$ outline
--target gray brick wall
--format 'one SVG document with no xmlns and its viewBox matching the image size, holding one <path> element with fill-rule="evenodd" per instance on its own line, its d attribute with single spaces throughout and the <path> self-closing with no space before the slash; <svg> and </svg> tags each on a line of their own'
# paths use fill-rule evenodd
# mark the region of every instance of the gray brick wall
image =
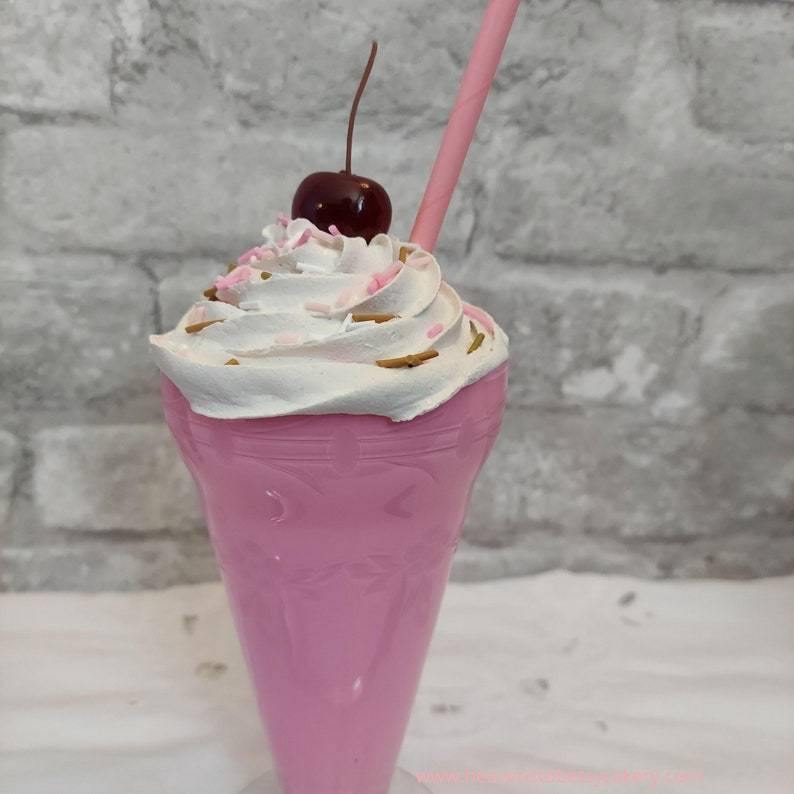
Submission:
<svg viewBox="0 0 794 794">
<path fill-rule="evenodd" d="M 685 0 L 526 0 L 522 8 L 439 247 L 450 281 L 502 319 L 513 340 L 511 396 L 505 431 L 476 492 L 455 574 L 464 578 L 521 573 L 556 566 L 657 576 L 754 576 L 794 570 L 794 98 L 794 9 L 791 2 Z M 482 0 L 271 0 L 35 0 L 8 0 L 0 5 L 0 273 L 0 586 L 7 588 L 126 588 L 202 580 L 216 575 L 191 483 L 163 429 L 145 336 L 173 322 L 218 266 L 254 241 L 264 219 L 289 206 L 293 189 L 307 172 L 341 166 L 347 108 L 370 38 L 378 36 L 383 48 L 357 124 L 356 169 L 383 181 L 394 199 L 396 232 L 407 234 L 483 4 Z"/>
</svg>

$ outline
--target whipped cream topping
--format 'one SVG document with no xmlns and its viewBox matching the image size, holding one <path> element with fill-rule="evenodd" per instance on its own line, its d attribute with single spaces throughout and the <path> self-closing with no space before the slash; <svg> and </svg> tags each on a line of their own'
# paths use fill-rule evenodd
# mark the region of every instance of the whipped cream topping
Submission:
<svg viewBox="0 0 794 794">
<path fill-rule="evenodd" d="M 173 331 L 149 337 L 158 367 L 176 384 L 196 413 L 217 418 L 249 418 L 304 414 L 376 414 L 402 422 L 432 410 L 506 360 L 508 338 L 485 311 L 463 303 L 454 290 L 442 280 L 439 265 L 431 254 L 386 234 L 376 235 L 368 245 L 363 239 L 322 232 L 306 219 L 281 219 L 263 230 L 265 243 L 242 254 L 234 270 L 217 278 L 213 287 L 187 311 Z"/>
</svg>

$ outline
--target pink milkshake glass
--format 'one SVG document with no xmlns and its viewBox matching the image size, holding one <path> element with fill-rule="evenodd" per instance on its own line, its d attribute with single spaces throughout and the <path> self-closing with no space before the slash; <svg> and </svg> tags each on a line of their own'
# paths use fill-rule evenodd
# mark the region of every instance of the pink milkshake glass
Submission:
<svg viewBox="0 0 794 794">
<path fill-rule="evenodd" d="M 235 420 L 211 419 L 194 413 L 172 381 L 162 378 L 165 418 L 199 489 L 208 526 L 254 687 L 275 765 L 274 773 L 246 791 L 291 794 L 382 794 L 426 790 L 395 766 L 473 484 L 498 434 L 504 409 L 507 374 L 506 364 L 462 390 L 435 410 L 404 423 L 373 415 L 324 415 Z"/>
</svg>

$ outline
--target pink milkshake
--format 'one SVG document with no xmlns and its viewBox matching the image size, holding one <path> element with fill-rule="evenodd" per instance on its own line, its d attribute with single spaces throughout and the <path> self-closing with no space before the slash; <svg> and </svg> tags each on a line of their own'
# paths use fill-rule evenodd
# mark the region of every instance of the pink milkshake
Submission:
<svg viewBox="0 0 794 794">
<path fill-rule="evenodd" d="M 502 366 L 429 413 L 403 424 L 378 416 L 327 415 L 245 420 L 215 420 L 197 415 L 169 380 L 162 382 L 166 419 L 199 486 L 214 546 L 254 685 L 282 789 L 287 794 L 385 794 L 388 790 L 448 574 L 472 484 L 498 432 L 504 401 L 506 370 Z"/>
<path fill-rule="evenodd" d="M 306 219 L 286 220 L 265 229 L 265 242 L 242 257 L 242 262 L 217 280 L 171 332 L 151 339 L 162 372 L 166 420 L 198 485 L 211 536 L 250 671 L 282 794 L 387 794 L 474 480 L 498 435 L 505 401 L 507 338 L 487 313 L 463 302 L 442 278 L 436 258 L 418 246 L 381 233 L 371 239 L 324 233 Z"/>
<path fill-rule="evenodd" d="M 350 112 L 345 170 L 312 173 L 300 183 L 292 204 L 294 219 L 283 216 L 263 230 L 264 239 L 215 280 L 173 330 L 150 340 L 161 371 L 166 419 L 197 484 L 274 759 L 276 774 L 246 790 L 247 794 L 413 794 L 427 790 L 395 766 L 474 480 L 496 439 L 505 406 L 508 338 L 484 310 L 464 303 L 443 279 L 432 251 L 520 0 L 489 0 L 409 242 L 388 235 L 392 203 L 381 184 L 352 172 L 351 151 L 355 114 L 378 48 L 374 43 Z"/>
</svg>

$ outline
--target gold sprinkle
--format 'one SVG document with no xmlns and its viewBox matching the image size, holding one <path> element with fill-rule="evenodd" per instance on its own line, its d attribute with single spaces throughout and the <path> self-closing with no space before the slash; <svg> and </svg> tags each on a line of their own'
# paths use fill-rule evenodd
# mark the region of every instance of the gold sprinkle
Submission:
<svg viewBox="0 0 794 794">
<path fill-rule="evenodd" d="M 227 274 L 233 272 L 231 271 L 235 270 L 238 265 L 234 262 L 231 262 L 227 264 Z"/>
<path fill-rule="evenodd" d="M 224 321 L 223 319 L 216 319 L 201 322 L 186 326 L 184 330 L 186 333 L 191 334 L 199 332 L 205 328 L 216 323 L 220 323 Z"/>
<path fill-rule="evenodd" d="M 411 354 L 397 358 L 378 360 L 375 362 L 377 366 L 388 368 L 415 367 L 421 365 L 425 361 L 436 357 L 440 354 L 435 349 L 430 349 L 417 354 Z"/>
<path fill-rule="evenodd" d="M 467 355 L 477 350 L 482 344 L 485 338 L 485 334 L 481 332 L 476 335 L 476 336 L 467 350 Z"/>
<path fill-rule="evenodd" d="M 217 300 L 217 288 L 213 286 L 203 291 L 203 295 L 211 301 Z"/>
<path fill-rule="evenodd" d="M 412 251 L 407 246 L 401 246 L 399 253 L 399 258 L 398 256 L 400 262 L 405 263 L 408 256 Z"/>
<path fill-rule="evenodd" d="M 235 358 L 231 358 L 225 362 L 225 365 L 238 365 L 241 363 Z"/>
<path fill-rule="evenodd" d="M 366 313 L 352 314 L 353 323 L 373 321 L 379 324 L 396 318 L 398 315 L 390 314 Z"/>
<path fill-rule="evenodd" d="M 262 280 L 266 280 L 270 279 L 272 275 L 271 273 L 266 271 L 261 271 L 260 276 Z"/>
</svg>

